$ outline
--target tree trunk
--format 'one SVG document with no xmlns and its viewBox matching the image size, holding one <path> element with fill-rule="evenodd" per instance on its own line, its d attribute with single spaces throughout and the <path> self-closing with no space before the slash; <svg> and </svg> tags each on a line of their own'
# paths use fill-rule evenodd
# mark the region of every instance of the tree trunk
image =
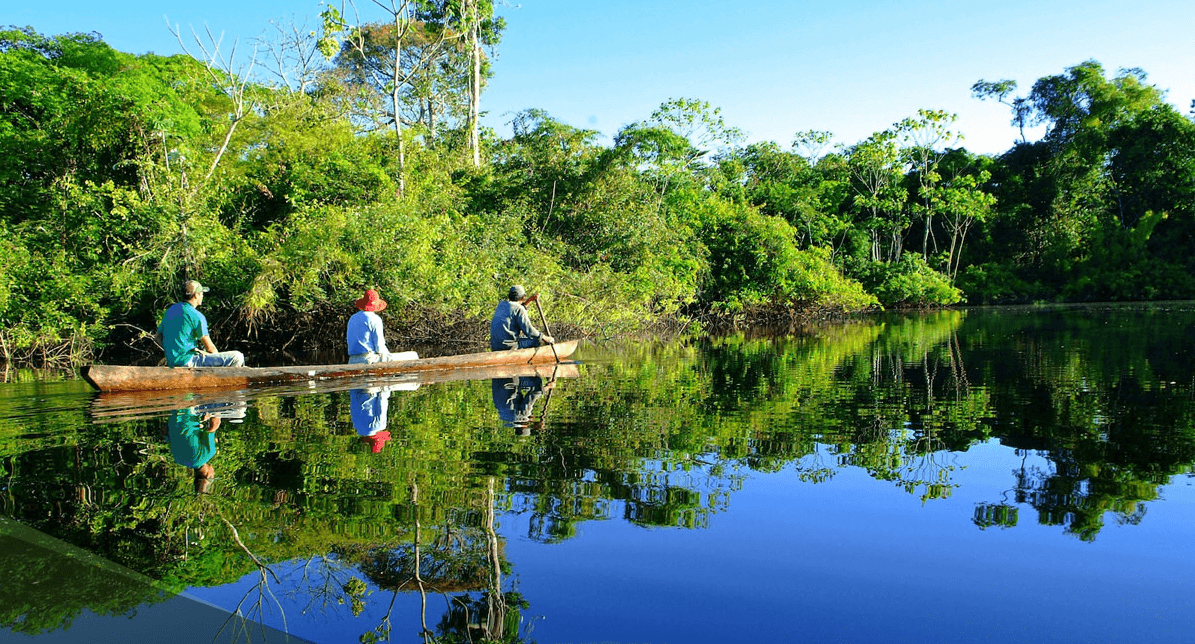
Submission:
<svg viewBox="0 0 1195 644">
<path fill-rule="evenodd" d="M 428 99 L 428 120 L 429 138 L 433 145 L 436 139 L 436 126 L 435 115 L 436 107 L 435 103 L 432 99 Z"/>
<path fill-rule="evenodd" d="M 470 46 L 472 67 L 470 77 L 469 117 L 469 144 L 472 154 L 472 163 L 475 168 L 480 167 L 479 132 L 479 105 L 481 89 L 481 51 L 479 39 L 480 28 L 477 10 L 477 0 L 472 0 L 470 4 L 471 19 L 470 38 Z"/>
<path fill-rule="evenodd" d="M 400 93 L 402 74 L 401 68 L 402 46 L 402 39 L 405 34 L 405 18 L 402 13 L 396 12 L 394 16 L 395 24 L 395 52 L 393 73 L 392 77 L 393 81 L 391 97 L 392 103 L 394 126 L 396 136 L 398 165 L 397 190 L 399 198 L 405 197 L 405 151 L 400 113 L 401 106 Z"/>
</svg>

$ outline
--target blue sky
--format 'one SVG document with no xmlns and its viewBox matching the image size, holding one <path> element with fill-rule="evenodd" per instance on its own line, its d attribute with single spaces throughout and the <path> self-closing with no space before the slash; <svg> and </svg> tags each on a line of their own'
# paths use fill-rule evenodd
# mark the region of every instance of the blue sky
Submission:
<svg viewBox="0 0 1195 644">
<path fill-rule="evenodd" d="M 1088 59 L 1097 60 L 1110 72 L 1139 66 L 1184 114 L 1195 97 L 1195 3 L 1188 0 L 1004 0 L 984 3 L 938 0 L 806 1 L 766 0 L 738 2 L 522 0 L 498 6 L 508 23 L 495 66 L 496 74 L 482 99 L 487 123 L 504 134 L 512 113 L 533 106 L 570 125 L 600 131 L 606 141 L 624 125 L 644 118 L 671 97 L 698 98 L 720 108 L 727 122 L 746 131 L 751 140 L 771 140 L 787 146 L 795 132 L 812 129 L 831 131 L 837 142 L 852 144 L 923 108 L 947 110 L 960 116 L 953 129 L 965 135 L 964 145 L 976 152 L 997 153 L 1009 148 L 1016 137 L 1006 106 L 972 99 L 969 87 L 977 80 L 1014 79 L 1026 93 L 1034 81 Z M 166 26 L 166 18 L 187 30 L 208 28 L 242 44 L 271 30 L 270 20 L 314 22 L 321 7 L 318 0 L 214 0 L 181 4 L 127 0 L 110 3 L 76 0 L 10 3 L 0 14 L 0 24 L 30 25 L 43 34 L 96 30 L 114 48 L 133 53 L 177 54 L 181 49 Z M 364 16 L 380 16 L 369 0 L 358 0 Z"/>
</svg>

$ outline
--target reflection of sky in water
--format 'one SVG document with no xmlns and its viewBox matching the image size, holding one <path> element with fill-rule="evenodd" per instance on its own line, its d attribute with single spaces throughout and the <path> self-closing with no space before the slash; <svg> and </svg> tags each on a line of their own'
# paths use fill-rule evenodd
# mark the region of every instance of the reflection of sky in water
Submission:
<svg viewBox="0 0 1195 644">
<path fill-rule="evenodd" d="M 1062 642 L 1182 641 L 1195 625 L 1186 596 L 1173 590 L 1186 587 L 1193 568 L 1188 548 L 1195 536 L 1191 515 L 1195 492 L 1188 477 L 1167 488 L 1167 502 L 1150 504 L 1158 520 L 1141 534 L 1138 526 L 1108 526 L 1094 545 L 1059 537 L 1057 527 L 1039 526 L 1028 516 L 1015 530 L 979 530 L 965 519 L 976 504 L 1000 499 L 1021 459 L 1010 449 L 989 443 L 960 456 L 953 496 L 924 503 L 894 486 L 878 483 L 857 469 L 841 470 L 829 483 L 804 485 L 791 467 L 774 474 L 752 474 L 705 530 L 645 529 L 617 520 L 584 523 L 575 539 L 551 546 L 527 539 L 527 516 L 506 518 L 507 551 L 535 613 L 549 616 L 535 631 L 542 641 L 566 641 L 581 632 L 594 641 L 689 642 L 774 641 L 817 642 L 931 642 L 935 641 Z M 1174 621 L 1114 617 L 1164 614 Z"/>
<path fill-rule="evenodd" d="M 749 472 L 727 506 L 719 508 L 704 529 L 644 528 L 621 520 L 623 502 L 611 502 L 607 520 L 584 521 L 574 537 L 553 545 L 528 538 L 534 518 L 529 510 L 499 515 L 498 526 L 512 570 L 503 588 L 516 587 L 532 605 L 521 616 L 534 627 L 530 638 L 543 642 L 588 640 L 619 642 L 730 642 L 734 641 L 861 642 L 991 641 L 1006 642 L 1077 642 L 1181 641 L 1195 624 L 1184 595 L 1172 591 L 1185 586 L 1192 571 L 1188 545 L 1195 541 L 1195 486 L 1184 476 L 1165 488 L 1166 503 L 1150 503 L 1150 521 L 1136 526 L 1108 525 L 1093 545 L 1059 536 L 1058 529 L 1025 517 L 1015 529 L 978 529 L 965 519 L 976 505 L 1002 499 L 1013 471 L 1024 466 L 1047 467 L 1045 460 L 989 442 L 948 458 L 956 466 L 952 496 L 924 503 L 895 486 L 879 483 L 856 468 L 841 469 L 828 482 L 812 485 L 802 481 L 795 465 L 774 473 Z M 359 572 L 335 563 L 294 561 L 273 567 L 283 584 L 272 586 L 284 605 L 289 629 L 317 642 L 348 642 L 380 623 L 394 594 L 372 585 L 361 617 L 319 593 L 328 577 L 336 587 Z M 231 586 L 189 589 L 191 595 L 226 608 L 257 594 L 257 573 Z M 403 635 L 417 632 L 421 596 L 412 592 L 395 597 L 391 618 Z M 431 592 L 427 620 L 434 625 L 444 612 L 445 597 Z M 282 627 L 277 606 L 266 610 L 267 624 Z M 1163 615 L 1169 619 L 1118 619 L 1117 615 Z"/>
</svg>

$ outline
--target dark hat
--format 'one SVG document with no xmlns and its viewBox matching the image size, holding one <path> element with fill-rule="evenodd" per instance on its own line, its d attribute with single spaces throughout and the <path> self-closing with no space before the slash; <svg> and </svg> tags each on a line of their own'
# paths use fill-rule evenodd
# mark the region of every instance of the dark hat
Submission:
<svg viewBox="0 0 1195 644">
<path fill-rule="evenodd" d="M 387 306 L 387 302 L 381 298 L 375 290 L 371 289 L 366 291 L 364 296 L 355 302 L 357 308 L 363 311 L 368 311 L 375 312 L 384 310 Z"/>
</svg>

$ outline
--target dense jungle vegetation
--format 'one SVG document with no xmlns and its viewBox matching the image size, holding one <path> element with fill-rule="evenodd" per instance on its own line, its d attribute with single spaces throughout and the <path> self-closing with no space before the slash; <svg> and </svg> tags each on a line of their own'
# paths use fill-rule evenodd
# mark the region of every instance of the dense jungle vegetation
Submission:
<svg viewBox="0 0 1195 644">
<path fill-rule="evenodd" d="M 391 303 L 389 321 L 484 319 L 510 282 L 548 293 L 554 321 L 606 335 L 644 328 L 663 319 L 686 325 L 709 314 L 742 319 L 766 313 L 1016 302 L 1194 298 L 1195 122 L 1169 105 L 1140 69 L 1109 74 L 1095 61 L 1082 62 L 1021 92 L 1012 81 L 978 81 L 973 95 L 1007 104 L 1014 126 L 1045 126 L 1040 140 L 1022 140 L 998 157 L 971 154 L 951 129 L 954 115 L 928 108 L 860 142 L 838 145 L 827 132 L 798 132 L 791 143 L 751 142 L 704 100 L 675 97 L 601 144 L 599 133 L 567 125 L 534 108 L 513 116 L 509 139 L 478 126 L 483 88 L 492 80 L 487 58 L 499 45 L 504 24 L 485 0 L 446 0 L 357 25 L 328 8 L 316 29 L 285 29 L 255 43 L 255 55 L 224 56 L 216 44 L 178 34 L 193 55 L 132 55 L 113 50 L 96 34 L 39 35 L 32 27 L 0 29 L 0 348 L 0 360 L 86 356 L 152 328 L 184 278 L 200 279 L 214 290 L 205 305 L 218 345 L 235 349 L 259 334 L 281 329 L 310 346 L 339 347 L 339 325 L 364 288 L 377 288 Z"/>
</svg>

